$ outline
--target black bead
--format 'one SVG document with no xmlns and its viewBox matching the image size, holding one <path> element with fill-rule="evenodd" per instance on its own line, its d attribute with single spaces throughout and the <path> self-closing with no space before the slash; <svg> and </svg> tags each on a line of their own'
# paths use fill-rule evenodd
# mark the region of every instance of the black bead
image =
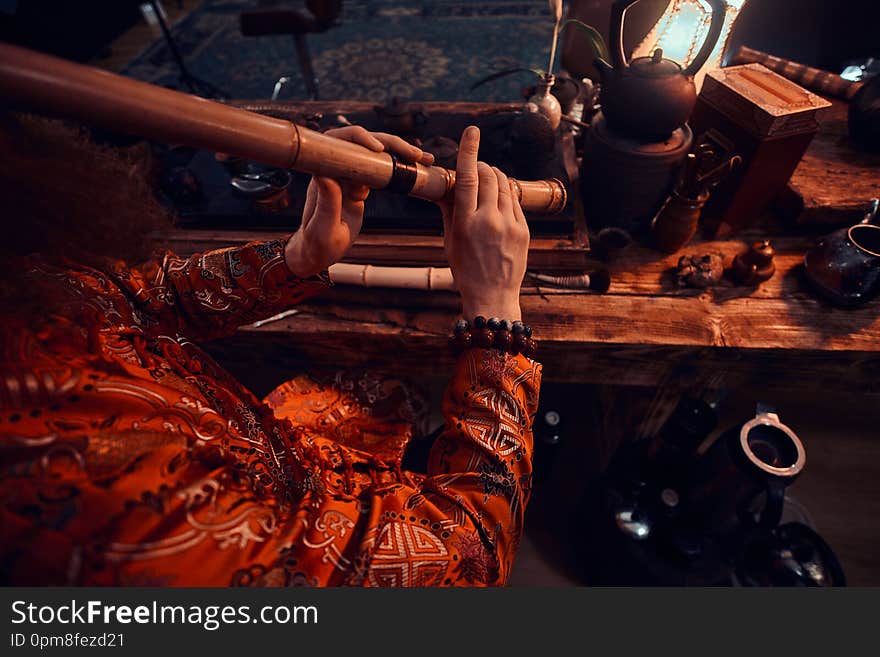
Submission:
<svg viewBox="0 0 880 657">
<path fill-rule="evenodd" d="M 505 319 L 501 321 L 501 327 L 500 325 L 501 330 L 504 330 L 510 332 L 512 329 L 512 322 L 509 320 Z"/>
<path fill-rule="evenodd" d="M 509 351 L 512 345 L 513 337 L 509 331 L 503 329 L 495 332 L 494 343 L 493 343 L 496 348 L 502 351 Z"/>
<path fill-rule="evenodd" d="M 499 330 L 501 327 L 501 321 L 499 317 L 493 317 L 488 320 L 487 325 L 490 330 L 495 331 Z"/>
<path fill-rule="evenodd" d="M 512 322 L 512 327 L 511 332 L 514 334 L 520 334 L 524 333 L 525 327 L 524 323 L 519 320 Z"/>
<path fill-rule="evenodd" d="M 525 324 L 524 327 L 524 332 L 525 336 L 530 338 L 532 335 L 532 327 L 529 325 Z"/>
<path fill-rule="evenodd" d="M 474 319 L 473 324 L 475 328 L 480 329 L 485 328 L 487 323 L 485 317 L 481 316 L 478 316 Z"/>
<path fill-rule="evenodd" d="M 455 334 L 462 333 L 468 330 L 470 326 L 468 321 L 464 319 L 459 319 L 456 323 L 454 329 Z"/>
<path fill-rule="evenodd" d="M 452 339 L 457 350 L 463 350 L 471 347 L 472 343 L 472 337 L 471 332 L 465 331 L 460 333 L 455 334 Z"/>
<path fill-rule="evenodd" d="M 494 341 L 494 334 L 487 327 L 476 331 L 472 336 L 472 345 L 481 348 L 492 348 Z"/>
</svg>

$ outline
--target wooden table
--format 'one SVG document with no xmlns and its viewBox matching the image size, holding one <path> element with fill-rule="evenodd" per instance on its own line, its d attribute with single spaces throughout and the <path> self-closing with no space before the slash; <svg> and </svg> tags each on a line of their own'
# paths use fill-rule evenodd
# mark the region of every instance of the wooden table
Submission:
<svg viewBox="0 0 880 657">
<path fill-rule="evenodd" d="M 694 241 L 672 257 L 643 247 L 632 247 L 610 264 L 594 259 L 580 222 L 567 238 L 536 237 L 530 251 L 529 270 L 609 268 L 613 277 L 610 291 L 602 295 L 536 287 L 527 276 L 522 298 L 524 318 L 534 326 L 547 381 L 659 386 L 673 383 L 678 387 L 722 380 L 728 385 L 757 384 L 814 389 L 825 387 L 863 392 L 880 390 L 880 299 L 858 310 L 837 310 L 809 295 L 801 276 L 802 257 L 816 237 L 831 228 L 792 227 L 774 234 L 754 230 L 723 241 Z M 413 376 L 444 376 L 453 362 L 446 348 L 446 337 L 459 311 L 456 294 L 337 287 L 300 308 L 296 314 L 255 327 L 245 327 L 229 345 L 285 354 L 284 359 L 331 364 L 381 365 Z M 708 291 L 679 288 L 671 273 L 681 254 L 722 253 L 726 264 L 752 240 L 769 236 L 777 252 L 775 277 L 758 288 L 737 287 L 728 280 Z M 364 234 L 349 255 L 354 262 L 445 265 L 441 238 L 429 235 L 389 236 Z M 238 104 L 284 117 L 322 113 L 326 116 L 344 113 L 370 117 L 371 104 L 347 102 L 259 103 L 242 101 Z M 172 234 L 171 246 L 183 253 L 273 236 L 267 233 L 193 230 Z M 419 106 L 431 113 L 447 110 L 477 116 L 502 110 L 507 106 L 466 103 L 429 103 Z M 822 132 L 795 177 L 801 193 L 817 157 L 828 158 Z M 840 130 L 840 108 L 836 106 L 824 129 L 835 136 Z M 576 176 L 576 162 L 565 161 L 566 171 Z"/>
<path fill-rule="evenodd" d="M 608 294 L 585 293 L 538 287 L 527 277 L 521 300 L 525 320 L 534 326 L 547 381 L 657 386 L 676 380 L 702 383 L 722 375 L 728 385 L 755 384 L 813 389 L 828 387 L 861 392 L 880 392 L 880 299 L 856 310 L 838 310 L 814 298 L 807 290 L 801 275 L 802 257 L 812 238 L 772 237 L 777 252 L 775 276 L 758 288 L 737 287 L 726 278 L 718 287 L 704 291 L 678 287 L 672 272 L 681 254 L 722 253 L 728 267 L 734 256 L 762 234 L 752 232 L 729 241 L 695 241 L 671 257 L 636 246 L 608 265 L 613 279 Z M 443 376 L 453 362 L 446 348 L 446 338 L 460 310 L 456 293 L 371 289 L 337 286 L 299 308 L 295 315 L 241 330 L 236 345 L 291 351 L 296 358 L 318 363 L 380 364 L 402 373 L 417 376 Z"/>
</svg>

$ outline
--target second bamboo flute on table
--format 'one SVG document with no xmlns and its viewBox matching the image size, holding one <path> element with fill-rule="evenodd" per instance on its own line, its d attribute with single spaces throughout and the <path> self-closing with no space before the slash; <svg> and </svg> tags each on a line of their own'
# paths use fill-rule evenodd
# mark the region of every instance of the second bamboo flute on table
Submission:
<svg viewBox="0 0 880 657">
<path fill-rule="evenodd" d="M 0 101 L 14 106 L 78 120 L 107 129 L 175 144 L 217 151 L 276 167 L 351 181 L 375 189 L 384 189 L 432 201 L 450 198 L 455 182 L 455 173 L 443 168 L 404 163 L 391 156 L 278 119 L 262 115 L 6 44 L 0 44 Z M 511 181 L 519 192 L 521 205 L 525 211 L 548 214 L 560 212 L 566 204 L 566 189 L 559 180 Z"/>
</svg>

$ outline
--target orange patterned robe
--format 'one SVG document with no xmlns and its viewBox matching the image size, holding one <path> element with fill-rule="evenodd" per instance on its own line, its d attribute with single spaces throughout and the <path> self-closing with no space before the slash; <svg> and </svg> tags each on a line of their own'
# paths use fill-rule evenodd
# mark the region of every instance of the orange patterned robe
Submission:
<svg viewBox="0 0 880 657">
<path fill-rule="evenodd" d="M 524 357 L 504 355 L 494 350 L 472 350 L 461 356 L 444 398 L 445 429 L 431 450 L 427 476 L 400 470 L 400 454 L 413 429 L 414 413 L 371 413 L 348 381 L 322 387 L 304 376 L 282 385 L 262 403 L 194 343 L 229 334 L 239 326 L 284 310 L 326 287 L 326 277 L 298 280 L 286 267 L 280 240 L 181 258 L 172 256 L 133 269 L 117 262 L 100 269 L 74 265 L 63 269 L 31 261 L 27 265 L 38 297 L 54 301 L 37 326 L 5 311 L 0 330 L 0 583 L 102 585 L 501 585 L 508 577 L 521 533 L 531 483 L 532 421 L 538 403 L 540 365 Z"/>
</svg>

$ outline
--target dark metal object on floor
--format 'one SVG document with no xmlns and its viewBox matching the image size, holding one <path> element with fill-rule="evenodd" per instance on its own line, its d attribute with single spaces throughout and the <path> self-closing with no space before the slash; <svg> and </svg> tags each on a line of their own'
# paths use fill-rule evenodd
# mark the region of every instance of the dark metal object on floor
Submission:
<svg viewBox="0 0 880 657">
<path fill-rule="evenodd" d="M 696 458 L 690 468 L 686 494 L 690 502 L 690 510 L 699 520 L 701 528 L 717 535 L 728 535 L 744 528 L 759 527 L 772 530 L 781 520 L 785 489 L 801 474 L 806 462 L 806 452 L 800 440 L 793 430 L 782 422 L 774 410 L 759 404 L 754 418 L 739 426 L 732 427 L 719 437 L 703 455 Z"/>
<path fill-rule="evenodd" d="M 541 416 L 534 429 L 535 438 L 548 445 L 557 445 L 561 440 L 561 435 L 562 417 L 558 411 L 551 409 L 544 412 Z"/>
<path fill-rule="evenodd" d="M 755 417 L 724 432 L 701 456 L 698 448 L 712 433 L 718 420 L 714 408 L 704 400 L 684 397 L 654 437 L 627 443 L 616 452 L 601 482 L 584 497 L 578 543 L 587 582 L 600 585 L 666 585 L 839 586 L 846 582 L 835 554 L 815 532 L 800 523 L 780 524 L 787 486 L 802 472 L 806 453 L 796 434 L 769 408 L 759 405 Z"/>
<path fill-rule="evenodd" d="M 782 525 L 750 544 L 737 565 L 735 573 L 736 582 L 746 586 L 798 586 L 813 587 L 846 586 L 846 579 L 841 564 L 830 547 L 821 536 L 808 526 L 798 522 L 793 522 Z"/>
</svg>

